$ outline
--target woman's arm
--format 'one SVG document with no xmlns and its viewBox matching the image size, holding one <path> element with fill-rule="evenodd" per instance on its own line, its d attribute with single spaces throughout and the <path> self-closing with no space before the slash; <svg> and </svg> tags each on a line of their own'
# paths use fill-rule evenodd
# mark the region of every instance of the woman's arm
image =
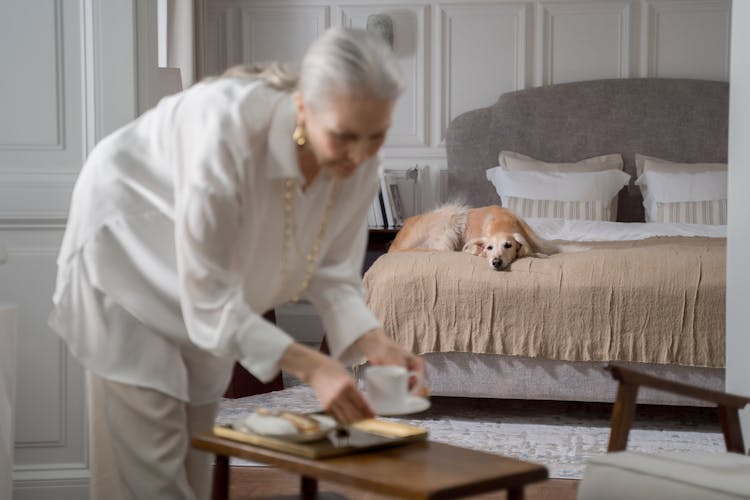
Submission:
<svg viewBox="0 0 750 500">
<path fill-rule="evenodd" d="M 349 220 L 341 229 L 313 278 L 307 295 L 320 314 L 325 328 L 327 341 L 332 355 L 347 363 L 357 363 L 364 355 L 372 364 L 388 364 L 401 365 L 423 373 L 424 369 L 422 360 L 397 344 L 386 335 L 380 323 L 366 304 L 361 275 L 367 239 L 366 216 L 379 185 L 375 159 L 358 167 L 371 169 L 371 177 L 363 180 L 371 182 L 366 188 L 356 190 L 358 196 L 351 196 L 344 207 L 340 208 L 350 214 Z"/>
<path fill-rule="evenodd" d="M 279 364 L 282 369 L 291 373 L 314 389 L 323 409 L 329 412 L 340 422 L 348 423 L 363 419 L 372 417 L 373 413 L 358 391 L 355 381 L 339 362 L 317 351 L 299 344 L 291 344 L 284 353 Z"/>
</svg>

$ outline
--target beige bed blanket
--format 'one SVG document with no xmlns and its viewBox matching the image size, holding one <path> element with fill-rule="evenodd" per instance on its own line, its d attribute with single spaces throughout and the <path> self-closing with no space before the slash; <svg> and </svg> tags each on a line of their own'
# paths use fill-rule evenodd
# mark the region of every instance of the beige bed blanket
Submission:
<svg viewBox="0 0 750 500">
<path fill-rule="evenodd" d="M 688 237 L 661 237 L 638 241 L 584 243 L 589 249 L 581 252 L 557 254 L 546 258 L 524 258 L 513 263 L 508 272 L 492 271 L 484 259 L 459 252 L 405 252 L 382 255 L 369 269 L 364 278 L 369 305 L 384 324 L 386 331 L 400 343 L 418 353 L 451 351 L 527 356 L 569 361 L 606 361 L 615 360 L 713 367 L 724 367 L 726 239 Z"/>
</svg>

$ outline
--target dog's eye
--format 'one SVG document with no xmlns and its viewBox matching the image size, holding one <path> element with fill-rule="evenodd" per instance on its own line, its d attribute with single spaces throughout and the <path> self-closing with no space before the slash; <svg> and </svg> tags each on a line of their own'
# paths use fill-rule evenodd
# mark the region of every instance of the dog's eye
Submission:
<svg viewBox="0 0 750 500">
<path fill-rule="evenodd" d="M 504 248 L 508 249 L 512 247 L 512 243 L 510 242 L 505 242 L 503 246 L 504 246 Z"/>
<path fill-rule="evenodd" d="M 488 250 L 492 250 L 493 248 L 493 246 L 489 245 L 491 246 L 487 246 L 486 249 Z"/>
</svg>

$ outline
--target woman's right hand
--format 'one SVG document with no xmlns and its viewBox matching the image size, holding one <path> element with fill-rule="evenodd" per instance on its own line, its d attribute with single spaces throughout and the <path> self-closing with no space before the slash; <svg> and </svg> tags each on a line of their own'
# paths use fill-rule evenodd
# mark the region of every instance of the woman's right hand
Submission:
<svg viewBox="0 0 750 500">
<path fill-rule="evenodd" d="M 312 387 L 324 411 L 328 412 L 341 423 L 346 424 L 375 416 L 373 412 L 358 389 L 354 380 L 347 370 L 337 361 L 313 349 L 294 343 L 289 346 L 280 360 L 280 366 L 283 370 L 288 371 Z"/>
<path fill-rule="evenodd" d="M 332 415 L 340 422 L 346 424 L 368 418 L 372 418 L 374 414 L 358 389 L 354 380 L 342 365 L 329 357 L 320 355 L 324 358 L 314 371 L 308 382 L 315 392 L 324 410 Z"/>
</svg>

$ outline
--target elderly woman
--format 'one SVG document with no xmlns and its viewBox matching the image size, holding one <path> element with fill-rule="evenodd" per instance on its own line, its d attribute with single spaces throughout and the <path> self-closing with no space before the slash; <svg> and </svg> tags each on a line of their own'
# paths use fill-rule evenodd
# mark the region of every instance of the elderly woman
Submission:
<svg viewBox="0 0 750 500">
<path fill-rule="evenodd" d="M 371 363 L 399 365 L 424 373 L 422 361 L 390 340 L 364 302 L 360 274 L 366 243 L 366 213 L 378 187 L 378 154 L 391 124 L 391 113 L 402 86 L 394 55 L 381 39 L 362 30 L 338 28 L 325 32 L 307 51 L 297 76 L 273 65 L 257 75 L 235 70 L 162 100 L 156 107 L 101 141 L 88 158 L 74 189 L 69 219 L 58 261 L 58 277 L 50 323 L 88 371 L 92 457 L 92 497 L 97 498 L 207 498 L 210 487 L 210 457 L 190 449 L 190 435 L 210 429 L 236 359 L 261 381 L 271 380 L 281 368 L 312 386 L 323 408 L 344 424 L 373 415 L 344 365 L 367 358 Z M 290 336 L 262 317 L 264 310 L 303 297 L 314 303 L 326 330 L 331 357 L 294 342 Z"/>
</svg>

